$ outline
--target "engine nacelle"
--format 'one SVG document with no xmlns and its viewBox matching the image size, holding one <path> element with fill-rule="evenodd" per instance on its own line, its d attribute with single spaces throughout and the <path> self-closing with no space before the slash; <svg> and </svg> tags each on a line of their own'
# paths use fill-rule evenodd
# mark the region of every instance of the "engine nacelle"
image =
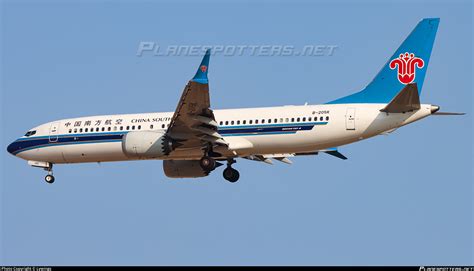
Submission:
<svg viewBox="0 0 474 271">
<path fill-rule="evenodd" d="M 122 149 L 124 153 L 127 157 L 141 159 L 149 159 L 162 157 L 168 155 L 172 150 L 172 142 L 164 136 L 164 132 L 144 131 L 134 131 L 128 133 L 123 137 L 122 142 Z"/>
<path fill-rule="evenodd" d="M 203 170 L 200 164 L 199 160 L 163 160 L 163 169 L 166 176 L 172 178 L 191 178 L 204 177 L 210 173 L 204 170 Z"/>
</svg>

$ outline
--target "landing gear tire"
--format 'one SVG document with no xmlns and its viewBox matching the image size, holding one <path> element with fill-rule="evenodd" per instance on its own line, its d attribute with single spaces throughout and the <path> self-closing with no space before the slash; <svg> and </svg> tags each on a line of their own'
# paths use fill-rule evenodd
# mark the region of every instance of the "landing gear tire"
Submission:
<svg viewBox="0 0 474 271">
<path fill-rule="evenodd" d="M 55 179 L 53 175 L 52 175 L 49 174 L 45 176 L 45 180 L 46 182 L 52 184 L 50 183 L 54 183 Z"/>
<path fill-rule="evenodd" d="M 232 183 L 234 183 L 238 181 L 240 176 L 239 172 L 231 167 L 227 167 L 223 172 L 223 177 L 228 181 Z"/>
<path fill-rule="evenodd" d="M 200 164 L 201 168 L 204 170 L 209 172 L 214 170 L 216 167 L 216 161 L 212 158 L 206 156 L 202 158 L 201 157 Z"/>
</svg>

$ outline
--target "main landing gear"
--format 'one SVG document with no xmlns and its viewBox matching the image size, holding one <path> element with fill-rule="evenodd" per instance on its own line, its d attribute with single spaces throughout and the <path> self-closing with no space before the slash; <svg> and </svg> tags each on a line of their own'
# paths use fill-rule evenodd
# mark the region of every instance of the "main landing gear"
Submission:
<svg viewBox="0 0 474 271">
<path fill-rule="evenodd" d="M 238 181 L 240 176 L 239 172 L 231 166 L 233 164 L 237 162 L 233 159 L 228 159 L 226 168 L 223 172 L 223 178 L 232 183 L 234 183 Z M 221 163 L 216 162 L 214 158 L 207 156 L 205 156 L 201 158 L 200 163 L 201 168 L 206 171 L 209 172 L 213 171 L 216 167 L 221 165 Z"/>
<path fill-rule="evenodd" d="M 213 171 L 216 167 L 216 163 L 215 159 L 212 158 L 207 156 L 205 156 L 201 158 L 200 163 L 201 168 L 206 171 L 209 172 Z"/>
<path fill-rule="evenodd" d="M 239 172 L 235 169 L 231 167 L 232 164 L 237 162 L 233 159 L 229 159 L 227 163 L 227 167 L 226 168 L 223 172 L 223 177 L 228 181 L 232 183 L 234 183 L 238 181 L 240 176 Z"/>
</svg>

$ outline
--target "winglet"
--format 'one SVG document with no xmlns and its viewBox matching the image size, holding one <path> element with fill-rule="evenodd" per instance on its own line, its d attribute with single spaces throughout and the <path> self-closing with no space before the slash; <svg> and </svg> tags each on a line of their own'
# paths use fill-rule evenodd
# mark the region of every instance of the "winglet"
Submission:
<svg viewBox="0 0 474 271">
<path fill-rule="evenodd" d="M 192 81 L 197 82 L 203 84 L 208 84 L 208 79 L 207 75 L 208 73 L 208 69 L 210 57 L 210 49 L 207 49 L 202 61 L 195 75 L 192 80 Z"/>
</svg>

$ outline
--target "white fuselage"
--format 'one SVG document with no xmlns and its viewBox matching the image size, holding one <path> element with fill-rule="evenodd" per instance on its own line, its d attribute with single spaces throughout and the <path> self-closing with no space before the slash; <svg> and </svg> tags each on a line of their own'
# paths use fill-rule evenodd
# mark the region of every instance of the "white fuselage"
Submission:
<svg viewBox="0 0 474 271">
<path fill-rule="evenodd" d="M 229 144 L 229 148 L 234 152 L 225 154 L 236 157 L 254 154 L 280 154 L 313 152 L 343 145 L 365 139 L 397 128 L 425 117 L 431 114 L 432 106 L 423 103 L 418 111 L 403 113 L 385 113 L 379 111 L 387 104 L 326 104 L 322 105 L 289 106 L 260 108 L 214 110 L 215 119 L 219 125 L 218 131 Z M 125 155 L 122 146 L 122 136 L 130 131 L 160 131 L 165 132 L 173 114 L 171 111 L 164 113 L 152 113 L 96 116 L 59 120 L 43 124 L 32 129 L 35 133 L 29 136 L 23 136 L 13 143 L 9 151 L 25 160 L 55 163 L 76 163 L 133 160 Z M 194 160 L 202 157 L 202 149 L 186 149 L 178 151 L 156 159 Z"/>
</svg>

